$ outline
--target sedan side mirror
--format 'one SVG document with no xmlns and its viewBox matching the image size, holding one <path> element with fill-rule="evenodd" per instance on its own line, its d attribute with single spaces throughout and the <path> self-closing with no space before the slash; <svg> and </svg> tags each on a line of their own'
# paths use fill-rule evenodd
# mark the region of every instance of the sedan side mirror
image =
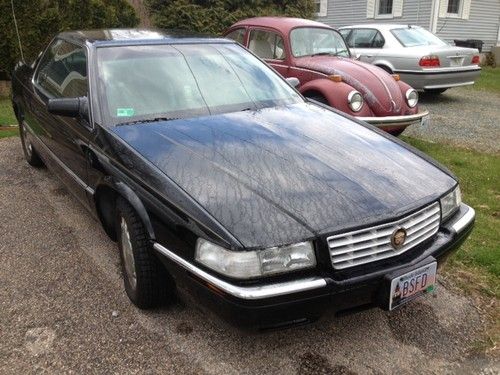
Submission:
<svg viewBox="0 0 500 375">
<path fill-rule="evenodd" d="M 297 88 L 300 84 L 300 82 L 298 78 L 294 77 L 288 77 L 290 78 L 286 78 L 286 80 L 292 87 Z"/>
<path fill-rule="evenodd" d="M 48 112 L 55 115 L 62 116 L 77 118 L 85 118 L 88 122 L 88 102 L 87 97 L 78 97 L 76 98 L 57 98 L 49 99 L 47 104 L 47 108 Z"/>
</svg>

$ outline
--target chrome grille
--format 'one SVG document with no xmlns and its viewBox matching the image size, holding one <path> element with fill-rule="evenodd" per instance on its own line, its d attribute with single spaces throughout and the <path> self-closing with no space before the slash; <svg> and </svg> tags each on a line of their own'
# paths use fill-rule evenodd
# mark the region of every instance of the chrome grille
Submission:
<svg viewBox="0 0 500 375">
<path fill-rule="evenodd" d="M 419 211 L 405 217 L 397 221 L 359 230 L 332 236 L 327 238 L 331 257 L 332 264 L 335 269 L 343 269 L 399 255 L 405 252 L 433 236 L 438 231 L 440 223 L 440 207 L 438 201 Z M 399 228 L 405 228 L 407 236 L 402 248 L 397 249 L 394 248 L 391 243 L 391 235 Z"/>
</svg>

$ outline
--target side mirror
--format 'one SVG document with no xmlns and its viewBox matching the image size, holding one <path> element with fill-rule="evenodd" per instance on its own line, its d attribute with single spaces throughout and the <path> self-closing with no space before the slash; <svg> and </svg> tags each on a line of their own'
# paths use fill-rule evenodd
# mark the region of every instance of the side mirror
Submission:
<svg viewBox="0 0 500 375">
<path fill-rule="evenodd" d="M 300 86 L 300 82 L 298 78 L 294 77 L 288 77 L 290 78 L 286 78 L 286 80 L 288 83 L 290 85 L 295 88 L 299 88 L 297 87 Z"/>
<path fill-rule="evenodd" d="M 77 118 L 85 118 L 88 122 L 88 102 L 87 97 L 78 97 L 76 98 L 54 98 L 49 100 L 47 104 L 47 108 L 48 112 L 55 115 L 62 116 Z"/>
</svg>

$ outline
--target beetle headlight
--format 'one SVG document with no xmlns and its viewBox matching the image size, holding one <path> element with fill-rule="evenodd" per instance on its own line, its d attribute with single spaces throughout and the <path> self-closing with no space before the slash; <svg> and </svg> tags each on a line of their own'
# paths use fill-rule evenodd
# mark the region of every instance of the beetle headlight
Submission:
<svg viewBox="0 0 500 375">
<path fill-rule="evenodd" d="M 406 92 L 406 99 L 407 103 L 410 108 L 414 108 L 418 103 L 419 96 L 418 95 L 417 91 L 413 89 L 408 89 Z"/>
<path fill-rule="evenodd" d="M 360 111 L 363 105 L 364 101 L 362 95 L 357 91 L 354 90 L 349 93 L 347 100 L 348 98 L 348 104 L 352 111 L 356 112 Z"/>
<path fill-rule="evenodd" d="M 264 276 L 312 267 L 316 266 L 316 260 L 312 242 L 303 242 L 286 246 L 278 247 L 274 247 L 266 249 L 253 251 L 231 251 L 210 242 L 204 239 L 199 238 L 196 245 L 195 260 L 213 270 L 224 275 L 236 278 L 248 278 Z"/>
<path fill-rule="evenodd" d="M 441 211 L 442 220 L 446 219 L 460 206 L 461 202 L 461 193 L 460 188 L 457 184 L 457 187 L 452 191 L 440 199 Z"/>
</svg>

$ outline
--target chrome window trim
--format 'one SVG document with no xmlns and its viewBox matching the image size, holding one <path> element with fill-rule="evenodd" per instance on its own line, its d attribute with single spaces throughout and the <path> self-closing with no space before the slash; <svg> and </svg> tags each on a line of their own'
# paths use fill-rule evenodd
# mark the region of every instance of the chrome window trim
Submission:
<svg viewBox="0 0 500 375">
<path fill-rule="evenodd" d="M 259 286 L 247 286 L 243 287 L 232 284 L 218 278 L 199 268 L 166 248 L 155 241 L 153 245 L 154 249 L 199 278 L 221 290 L 237 298 L 248 300 L 256 300 L 280 296 L 295 293 L 307 291 L 314 289 L 325 287 L 327 283 L 325 279 L 317 277 L 312 277 L 299 280 L 270 284 Z"/>
</svg>

